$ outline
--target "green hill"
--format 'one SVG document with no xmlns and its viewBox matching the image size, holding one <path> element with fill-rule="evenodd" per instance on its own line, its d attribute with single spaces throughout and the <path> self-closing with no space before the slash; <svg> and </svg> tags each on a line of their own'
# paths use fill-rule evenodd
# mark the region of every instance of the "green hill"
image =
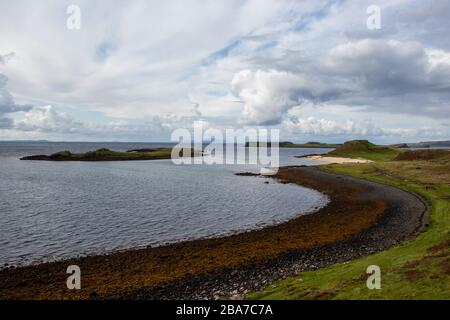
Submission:
<svg viewBox="0 0 450 320">
<path fill-rule="evenodd" d="M 346 142 L 342 145 L 338 147 L 334 150 L 328 153 L 328 155 L 333 156 L 345 157 L 354 158 L 363 158 L 376 161 L 386 161 L 391 160 L 403 151 L 390 147 L 377 145 L 372 143 L 367 140 L 352 140 Z"/>
</svg>

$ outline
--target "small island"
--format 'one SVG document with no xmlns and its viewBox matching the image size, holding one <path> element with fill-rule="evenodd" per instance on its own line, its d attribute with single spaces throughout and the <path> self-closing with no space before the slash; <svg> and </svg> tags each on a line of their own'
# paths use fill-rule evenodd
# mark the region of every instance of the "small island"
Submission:
<svg viewBox="0 0 450 320">
<path fill-rule="evenodd" d="M 20 160 L 30 160 L 53 161 L 122 161 L 145 160 L 154 160 L 171 159 L 172 155 L 172 148 L 141 149 L 135 149 L 124 152 L 118 151 L 114 151 L 104 148 L 84 153 L 73 153 L 69 151 L 62 151 L 49 155 L 33 155 L 20 158 Z M 200 152 L 195 152 L 192 148 L 191 151 L 190 157 L 202 155 Z M 190 153 L 188 149 L 186 153 Z"/>
<path fill-rule="evenodd" d="M 340 146 L 341 146 L 341 144 L 337 144 L 323 143 L 315 141 L 305 142 L 307 143 L 301 143 L 299 144 L 288 141 L 284 141 L 279 144 L 281 148 L 336 148 Z"/>
<path fill-rule="evenodd" d="M 279 148 L 336 148 L 340 146 L 342 144 L 334 144 L 324 143 L 313 141 L 308 142 L 299 144 L 291 142 L 292 141 L 280 141 L 279 144 Z M 256 142 L 246 142 L 245 147 L 255 147 L 259 146 L 259 142 L 254 141 Z M 267 142 L 266 144 L 268 148 L 269 147 L 271 146 L 271 142 Z"/>
</svg>

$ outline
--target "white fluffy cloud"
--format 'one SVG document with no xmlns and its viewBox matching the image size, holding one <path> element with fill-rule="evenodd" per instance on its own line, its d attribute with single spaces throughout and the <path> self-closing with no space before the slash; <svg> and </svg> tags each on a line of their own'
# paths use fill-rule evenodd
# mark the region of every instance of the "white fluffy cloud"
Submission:
<svg viewBox="0 0 450 320">
<path fill-rule="evenodd" d="M 24 118 L 21 120 L 16 122 L 14 126 L 17 130 L 30 131 L 55 132 L 60 132 L 69 133 L 78 132 L 83 129 L 83 124 L 76 121 L 70 114 L 55 111 L 53 107 L 49 105 L 50 106 L 36 107 L 25 113 Z"/>
<path fill-rule="evenodd" d="M 286 125 L 289 130 L 294 133 L 301 134 L 328 135 L 340 135 L 344 134 L 365 135 L 378 135 L 381 133 L 381 129 L 374 127 L 373 123 L 369 121 L 362 121 L 358 122 L 353 120 L 347 120 L 340 122 L 333 120 L 321 119 L 317 119 L 313 117 L 306 118 L 290 118 L 286 120 Z"/>
<path fill-rule="evenodd" d="M 419 43 L 377 39 L 367 39 L 338 45 L 330 50 L 326 57 L 311 61 L 316 68 L 303 71 L 298 69 L 296 73 L 274 70 L 264 71 L 258 70 L 254 71 L 246 70 L 236 73 L 231 83 L 233 93 L 243 101 L 242 121 L 247 124 L 268 125 L 281 123 L 283 118 L 291 108 L 302 103 L 303 101 L 341 103 L 371 108 L 375 111 L 382 112 L 386 109 L 397 112 L 424 114 L 435 117 L 450 116 L 450 109 L 447 103 L 450 91 L 450 53 L 433 51 L 427 52 Z M 413 101 L 418 94 L 422 97 L 420 101 Z M 436 101 L 440 101 L 439 108 L 435 108 Z M 409 93 L 412 97 L 408 98 Z"/>
<path fill-rule="evenodd" d="M 264 71 L 258 70 L 254 72 L 246 69 L 235 74 L 231 83 L 232 91 L 237 97 L 241 99 L 244 105 L 242 113 L 242 121 L 247 124 L 265 125 L 278 124 L 289 108 L 299 103 L 298 97 L 293 94 L 299 87 L 302 81 L 298 76 L 288 73 L 274 70 Z"/>
<path fill-rule="evenodd" d="M 302 118 L 290 117 L 283 120 L 283 126 L 290 137 L 295 136 L 299 137 L 312 136 L 341 141 L 340 137 L 367 138 L 378 139 L 382 137 L 394 140 L 391 141 L 408 141 L 415 137 L 420 136 L 424 139 L 435 139 L 441 136 L 445 136 L 449 134 L 449 130 L 435 128 L 427 126 L 412 128 L 390 128 L 377 126 L 373 121 L 367 119 L 361 120 L 348 119 L 340 121 L 320 118 L 308 117 Z"/>
</svg>

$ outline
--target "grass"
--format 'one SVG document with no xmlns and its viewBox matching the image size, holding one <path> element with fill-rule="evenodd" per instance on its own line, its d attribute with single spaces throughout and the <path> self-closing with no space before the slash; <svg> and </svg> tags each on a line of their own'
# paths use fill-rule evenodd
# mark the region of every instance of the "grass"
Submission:
<svg viewBox="0 0 450 320">
<path fill-rule="evenodd" d="M 354 158 L 361 158 L 368 159 L 374 161 L 387 161 L 392 159 L 396 157 L 401 151 L 389 148 L 386 148 L 379 151 L 380 152 L 366 151 L 342 152 L 336 153 L 329 153 L 329 155 L 341 157 Z"/>
<path fill-rule="evenodd" d="M 354 140 L 352 141 L 348 141 L 334 150 L 328 153 L 328 155 L 341 157 L 356 158 L 361 158 L 368 159 L 374 161 L 386 161 L 394 159 L 398 155 L 403 152 L 402 150 L 385 146 L 381 146 L 373 144 L 366 140 Z"/>
<path fill-rule="evenodd" d="M 366 164 L 322 165 L 323 170 L 357 177 L 391 185 L 416 193 L 428 202 L 430 207 L 428 228 L 416 237 L 388 250 L 344 263 L 333 265 L 323 269 L 303 273 L 272 284 L 263 291 L 249 294 L 246 298 L 251 299 L 450 299 L 450 162 L 448 158 L 429 160 L 397 161 L 381 161 L 390 158 L 393 152 L 382 149 L 379 156 L 372 150 L 368 158 L 377 161 Z M 381 269 L 381 290 L 369 290 L 366 286 L 366 268 L 370 265 L 378 265 Z M 363 151 L 360 156 L 366 155 Z"/>
<path fill-rule="evenodd" d="M 431 149 L 429 150 L 411 150 L 405 151 L 397 155 L 394 159 L 399 161 L 406 160 L 429 160 L 441 158 L 449 158 L 450 154 L 449 150 L 441 149 Z"/>
</svg>

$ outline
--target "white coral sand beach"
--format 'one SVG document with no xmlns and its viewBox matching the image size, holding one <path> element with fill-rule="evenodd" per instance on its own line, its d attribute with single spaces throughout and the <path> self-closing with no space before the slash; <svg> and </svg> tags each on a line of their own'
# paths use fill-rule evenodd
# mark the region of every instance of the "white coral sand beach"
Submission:
<svg viewBox="0 0 450 320">
<path fill-rule="evenodd" d="M 374 162 L 366 159 L 354 158 L 334 157 L 315 155 L 314 156 L 310 156 L 304 157 L 304 159 L 309 160 L 314 160 L 324 162 L 326 162 L 330 164 L 334 163 L 338 164 L 351 163 L 367 163 Z"/>
</svg>

